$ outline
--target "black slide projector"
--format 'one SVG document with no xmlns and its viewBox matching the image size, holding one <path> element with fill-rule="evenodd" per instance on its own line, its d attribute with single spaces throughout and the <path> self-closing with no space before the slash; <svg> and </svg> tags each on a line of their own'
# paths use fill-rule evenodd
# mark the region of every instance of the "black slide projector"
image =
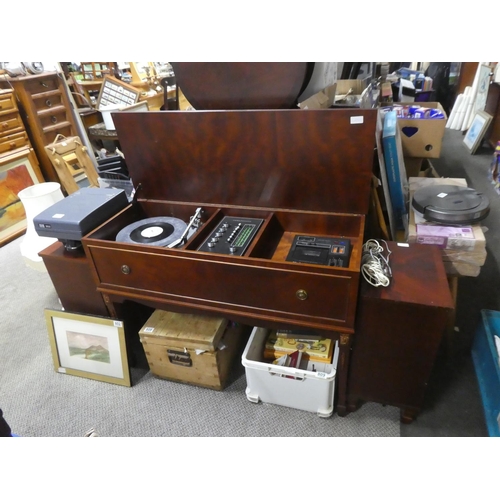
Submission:
<svg viewBox="0 0 500 500">
<path fill-rule="evenodd" d="M 78 249 L 81 245 L 81 240 L 83 236 L 91 231 L 128 205 L 129 201 L 123 189 L 106 188 L 82 188 L 44 210 L 33 219 L 36 232 L 39 236 L 56 238 L 64 244 L 66 250 L 71 251 Z"/>
</svg>

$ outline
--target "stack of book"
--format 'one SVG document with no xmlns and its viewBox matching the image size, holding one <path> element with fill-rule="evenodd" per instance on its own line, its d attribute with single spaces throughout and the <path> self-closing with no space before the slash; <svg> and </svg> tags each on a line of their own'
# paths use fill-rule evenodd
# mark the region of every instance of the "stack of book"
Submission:
<svg viewBox="0 0 500 500">
<path fill-rule="evenodd" d="M 324 363 L 331 363 L 333 353 L 334 341 L 317 335 L 306 334 L 285 330 L 272 330 L 267 338 L 264 349 L 264 359 L 277 360 L 288 355 L 289 359 L 285 358 L 275 364 L 284 364 L 284 366 L 292 366 L 299 367 L 302 361 Z"/>
</svg>

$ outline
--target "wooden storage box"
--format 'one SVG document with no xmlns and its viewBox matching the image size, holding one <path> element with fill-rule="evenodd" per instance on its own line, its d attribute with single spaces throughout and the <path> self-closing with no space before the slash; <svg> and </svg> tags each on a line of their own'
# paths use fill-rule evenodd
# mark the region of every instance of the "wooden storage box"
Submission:
<svg viewBox="0 0 500 500">
<path fill-rule="evenodd" d="M 233 363 L 242 350 L 243 342 L 242 328 L 226 319 L 189 314 L 178 314 L 157 309 L 141 329 L 139 334 L 152 373 L 158 377 L 205 387 L 221 390 L 225 387 Z"/>
</svg>

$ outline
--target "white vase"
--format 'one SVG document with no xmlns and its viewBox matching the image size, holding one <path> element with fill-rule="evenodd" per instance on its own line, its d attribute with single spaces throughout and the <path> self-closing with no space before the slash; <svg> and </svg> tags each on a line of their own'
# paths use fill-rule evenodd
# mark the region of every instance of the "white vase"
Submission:
<svg viewBox="0 0 500 500">
<path fill-rule="evenodd" d="M 18 196 L 22 203 L 26 214 L 27 229 L 20 246 L 21 253 L 27 265 L 39 271 L 46 271 L 42 258 L 37 254 L 58 240 L 53 238 L 39 236 L 35 229 L 33 219 L 43 211 L 64 198 L 61 189 L 60 184 L 56 182 L 46 182 L 31 186 L 20 191 Z"/>
</svg>

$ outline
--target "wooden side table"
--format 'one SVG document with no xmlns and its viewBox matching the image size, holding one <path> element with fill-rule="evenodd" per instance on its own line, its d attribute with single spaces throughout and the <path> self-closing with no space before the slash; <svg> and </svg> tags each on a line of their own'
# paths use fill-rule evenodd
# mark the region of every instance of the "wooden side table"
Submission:
<svg viewBox="0 0 500 500">
<path fill-rule="evenodd" d="M 434 246 L 416 244 L 404 247 L 389 241 L 390 260 L 393 276 L 389 287 L 374 287 L 361 279 L 356 325 L 348 377 L 348 410 L 353 411 L 361 404 L 368 401 L 395 406 L 401 408 L 401 422 L 410 423 L 422 408 L 426 388 L 436 356 L 454 306 L 441 255 L 441 250 Z"/>
</svg>

